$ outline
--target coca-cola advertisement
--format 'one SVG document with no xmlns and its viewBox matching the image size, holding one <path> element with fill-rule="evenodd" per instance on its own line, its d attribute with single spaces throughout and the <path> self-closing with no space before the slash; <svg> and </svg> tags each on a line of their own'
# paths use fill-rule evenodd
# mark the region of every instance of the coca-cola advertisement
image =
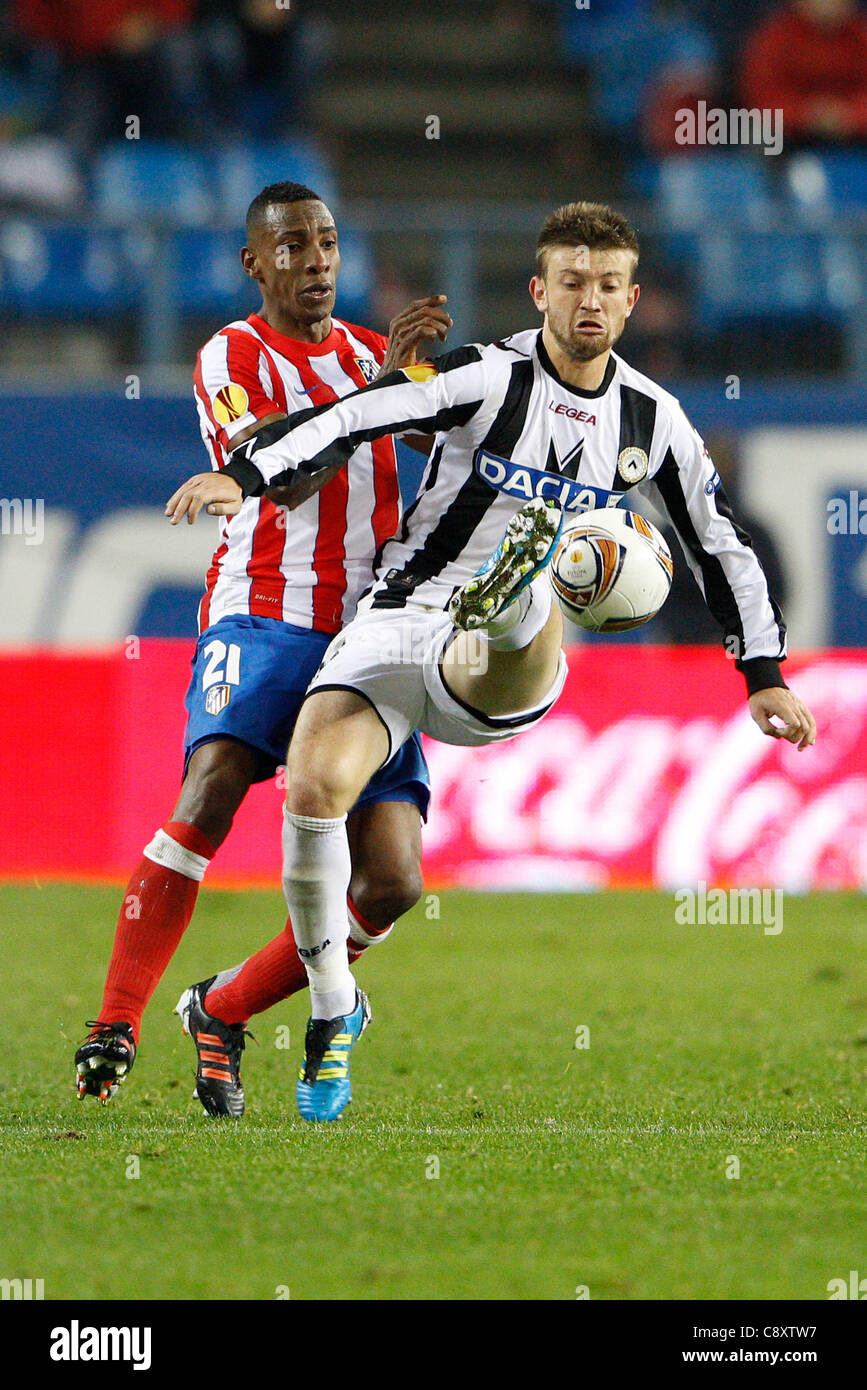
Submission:
<svg viewBox="0 0 867 1390">
<path fill-rule="evenodd" d="M 763 735 L 750 717 L 743 679 L 720 648 L 632 646 L 597 641 L 569 649 L 569 678 L 558 704 L 537 727 L 510 740 L 474 750 L 425 740 L 434 796 L 424 839 L 426 883 L 489 888 L 588 889 L 709 883 L 779 887 L 791 892 L 867 886 L 867 656 L 843 650 L 794 655 L 782 670 L 818 720 L 817 743 L 803 751 Z M 0 757 L 0 792 L 8 814 L 0 848 L 0 874 L 122 879 L 176 796 L 182 766 L 183 696 L 189 673 L 189 647 L 183 642 L 132 640 L 113 653 L 9 653 L 0 660 L 7 734 Z M 281 777 L 253 787 L 209 872 L 209 884 L 279 886 Z M 51 710 L 51 738 L 45 737 L 47 709 Z M 74 789 L 74 817 L 64 790 Z"/>
<path fill-rule="evenodd" d="M 427 875 L 433 880 L 496 888 L 595 889 L 611 886 L 673 886 L 694 881 L 779 886 L 791 892 L 867 886 L 867 659 L 859 652 L 818 653 L 789 660 L 783 671 L 818 719 L 817 745 L 798 753 L 788 742 L 764 737 L 751 719 L 740 674 L 714 649 L 655 647 L 609 649 L 595 645 L 571 651 L 569 681 L 555 709 L 536 729 L 507 743 L 471 751 L 427 743 L 435 796 L 425 838 Z"/>
</svg>

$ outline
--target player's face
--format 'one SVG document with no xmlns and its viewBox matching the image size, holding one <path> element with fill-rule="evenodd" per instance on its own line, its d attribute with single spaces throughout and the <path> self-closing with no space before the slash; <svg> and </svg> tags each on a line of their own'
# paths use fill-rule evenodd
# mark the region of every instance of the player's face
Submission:
<svg viewBox="0 0 867 1390">
<path fill-rule="evenodd" d="M 340 263 L 337 233 L 332 214 L 321 201 L 304 201 L 267 208 L 265 220 L 242 253 L 242 263 L 246 272 L 260 283 L 264 301 L 283 316 L 304 324 L 315 324 L 329 317 L 334 307 L 337 275 Z"/>
<path fill-rule="evenodd" d="M 631 281 L 635 257 L 627 250 L 588 250 L 582 247 L 563 247 L 549 248 L 544 276 L 531 279 L 530 290 L 536 307 L 543 313 L 549 330 L 564 353 L 574 361 L 589 361 L 610 350 L 620 337 L 639 294 L 639 286 Z"/>
</svg>

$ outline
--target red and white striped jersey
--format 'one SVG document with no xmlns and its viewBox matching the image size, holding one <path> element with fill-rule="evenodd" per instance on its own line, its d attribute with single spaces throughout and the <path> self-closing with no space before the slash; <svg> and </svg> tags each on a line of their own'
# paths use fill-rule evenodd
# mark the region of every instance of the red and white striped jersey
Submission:
<svg viewBox="0 0 867 1390">
<path fill-rule="evenodd" d="M 321 632 L 336 633 L 353 615 L 359 595 L 372 583 L 374 555 L 400 521 L 400 500 L 394 443 L 390 436 L 360 446 L 352 456 L 352 468 L 343 470 L 316 494 L 291 512 L 263 498 L 247 498 L 237 516 L 220 519 L 220 541 L 209 569 L 199 613 L 199 633 L 228 614 L 272 617 Z M 203 440 L 214 470 L 226 465 L 230 440 L 261 418 L 280 411 L 288 415 L 335 400 L 372 381 L 384 358 L 388 340 L 381 335 L 333 318 L 331 333 L 320 343 L 301 342 L 277 332 L 256 313 L 228 325 L 208 341 L 199 352 L 195 375 L 195 395 Z"/>
</svg>

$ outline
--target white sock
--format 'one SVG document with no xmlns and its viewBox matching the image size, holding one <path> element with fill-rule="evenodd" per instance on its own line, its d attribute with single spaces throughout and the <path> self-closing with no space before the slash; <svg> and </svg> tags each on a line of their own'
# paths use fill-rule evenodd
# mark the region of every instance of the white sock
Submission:
<svg viewBox="0 0 867 1390">
<path fill-rule="evenodd" d="M 307 973 L 310 988 L 312 1017 L 328 1019 L 351 1013 L 355 1006 L 356 988 L 347 959 L 346 944 L 348 928 L 346 897 L 351 871 L 351 864 L 345 817 L 328 819 L 300 816 L 284 811 L 283 846 L 283 885 L 297 947 Z"/>
<path fill-rule="evenodd" d="M 168 868 L 196 882 L 202 882 L 210 861 L 206 858 L 193 852 L 182 845 L 162 829 L 158 829 L 151 841 L 144 849 L 143 853 L 150 861 Z"/>
<path fill-rule="evenodd" d="M 347 905 L 349 929 L 349 940 L 358 947 L 365 948 L 382 943 L 391 933 L 395 927 L 393 923 L 387 927 L 372 934 L 365 929 L 353 911 L 349 901 Z"/>
<path fill-rule="evenodd" d="M 547 571 L 542 571 L 494 620 L 483 629 L 493 650 L 518 650 L 526 647 L 545 626 L 550 615 L 552 603 L 552 591 Z"/>
</svg>

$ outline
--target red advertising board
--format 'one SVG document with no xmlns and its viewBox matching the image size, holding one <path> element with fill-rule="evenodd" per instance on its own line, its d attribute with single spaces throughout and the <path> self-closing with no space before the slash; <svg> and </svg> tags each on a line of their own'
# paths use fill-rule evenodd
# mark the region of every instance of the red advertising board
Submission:
<svg viewBox="0 0 867 1390">
<path fill-rule="evenodd" d="M 785 675 L 818 716 L 817 747 L 803 752 L 761 735 L 749 717 L 741 678 L 719 650 L 593 644 L 571 650 L 569 681 L 558 705 L 536 729 L 508 742 L 472 750 L 427 742 L 434 796 L 425 842 L 425 874 L 429 885 L 458 884 L 490 888 L 584 888 L 712 883 L 807 889 L 867 886 L 867 656 L 857 651 L 817 652 L 789 660 Z M 4 711 L 0 780 L 3 815 L 0 872 L 4 877 L 126 877 L 155 829 L 169 817 L 178 789 L 190 645 L 153 639 L 106 653 L 27 652 L 0 656 Z M 209 872 L 208 884 L 280 884 L 280 787 L 272 781 L 253 789 Z"/>
</svg>

